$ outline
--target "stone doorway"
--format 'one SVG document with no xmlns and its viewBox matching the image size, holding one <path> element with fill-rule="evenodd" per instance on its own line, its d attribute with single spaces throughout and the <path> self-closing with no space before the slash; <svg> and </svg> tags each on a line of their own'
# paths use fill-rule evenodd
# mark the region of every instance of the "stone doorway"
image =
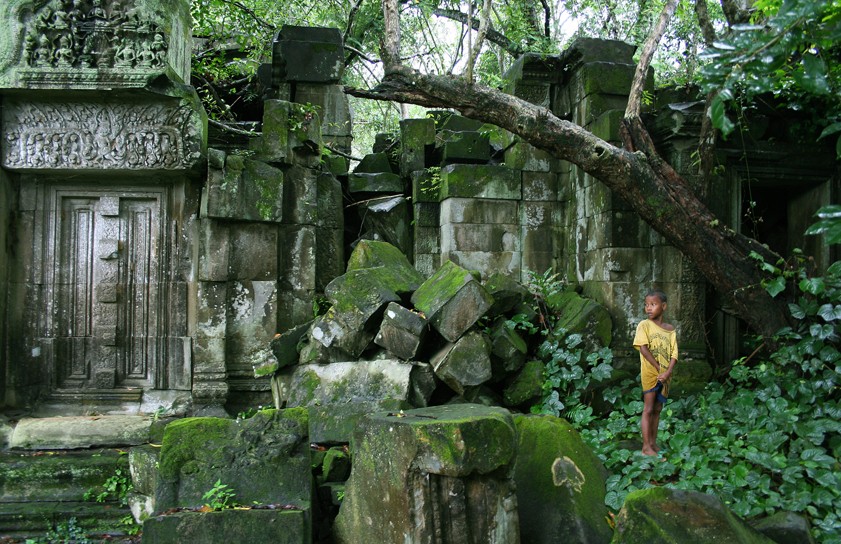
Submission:
<svg viewBox="0 0 841 544">
<path fill-rule="evenodd" d="M 140 401 L 145 390 L 172 388 L 168 355 L 170 344 L 167 332 L 169 289 L 167 206 L 170 191 L 165 187 L 122 187 L 118 189 L 57 184 L 46 184 L 42 193 L 43 229 L 36 246 L 43 248 L 41 258 L 44 285 L 40 329 L 41 358 L 49 381 L 48 401 L 79 400 L 121 404 Z"/>
</svg>

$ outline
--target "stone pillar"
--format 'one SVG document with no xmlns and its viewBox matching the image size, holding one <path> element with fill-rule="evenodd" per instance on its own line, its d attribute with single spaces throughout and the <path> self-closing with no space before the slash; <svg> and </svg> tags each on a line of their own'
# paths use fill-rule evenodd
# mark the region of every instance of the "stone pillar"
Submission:
<svg viewBox="0 0 841 544">
<path fill-rule="evenodd" d="M 511 416 L 506 410 L 473 404 L 425 408 L 398 413 L 382 413 L 369 416 L 358 426 L 355 438 L 354 464 L 340 512 L 335 524 L 336 540 L 341 543 L 370 542 L 478 543 L 515 544 L 520 542 L 516 493 L 513 476 L 517 437 Z"/>
</svg>

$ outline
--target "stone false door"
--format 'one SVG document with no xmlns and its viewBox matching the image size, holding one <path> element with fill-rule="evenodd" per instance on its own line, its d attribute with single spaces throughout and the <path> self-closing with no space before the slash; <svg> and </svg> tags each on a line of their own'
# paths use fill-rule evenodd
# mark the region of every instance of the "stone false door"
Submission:
<svg viewBox="0 0 841 544">
<path fill-rule="evenodd" d="M 99 401 L 137 402 L 145 389 L 179 388 L 178 363 L 169 368 L 167 325 L 169 284 L 167 274 L 167 210 L 168 190 L 162 186 L 112 189 L 53 185 L 44 192 L 43 274 L 45 287 L 42 336 L 43 360 L 49 375 L 52 398 L 88 396 Z"/>
</svg>

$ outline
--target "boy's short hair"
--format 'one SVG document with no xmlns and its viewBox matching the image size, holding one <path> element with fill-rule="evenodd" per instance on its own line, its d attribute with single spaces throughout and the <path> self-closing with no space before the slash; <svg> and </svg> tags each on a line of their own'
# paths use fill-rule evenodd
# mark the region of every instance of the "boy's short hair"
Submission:
<svg viewBox="0 0 841 544">
<path fill-rule="evenodd" d="M 668 299 L 667 295 L 661 290 L 652 289 L 648 291 L 645 296 L 646 299 L 651 296 L 655 296 L 659 298 L 662 303 L 667 303 Z"/>
</svg>

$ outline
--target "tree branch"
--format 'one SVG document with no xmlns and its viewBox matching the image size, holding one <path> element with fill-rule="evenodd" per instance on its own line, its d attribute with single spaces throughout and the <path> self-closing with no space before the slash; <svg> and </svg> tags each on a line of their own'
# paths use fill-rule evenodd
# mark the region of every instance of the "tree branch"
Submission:
<svg viewBox="0 0 841 544">
<path fill-rule="evenodd" d="M 505 36 L 489 27 L 487 34 L 487 40 L 497 45 L 514 57 L 518 57 L 524 53 L 524 50 Z M 468 22 L 468 16 L 457 10 L 443 9 L 438 8 L 431 11 L 434 15 L 452 20 L 461 23 L 466 26 Z M 478 30 L 479 22 L 474 20 L 471 26 L 474 30 Z"/>
<path fill-rule="evenodd" d="M 260 25 L 269 30 L 275 31 L 276 27 L 270 23 L 269 23 L 257 15 L 256 12 L 251 9 L 245 5 L 241 2 L 236 0 L 221 0 L 222 2 L 235 7 L 243 11 L 249 15 L 252 19 Z"/>
<path fill-rule="evenodd" d="M 384 70 L 386 74 L 400 65 L 400 43 L 401 39 L 399 19 L 399 0 L 383 0 L 384 28 L 384 35 L 382 38 L 382 58 L 384 65 Z"/>
<path fill-rule="evenodd" d="M 653 56 L 657 49 L 660 40 L 668 27 L 668 25 L 676 9 L 679 0 L 669 0 L 664 7 L 656 24 L 644 43 L 630 92 L 629 99 L 624 118 L 638 117 L 640 113 L 641 103 L 646 77 Z"/>
</svg>

